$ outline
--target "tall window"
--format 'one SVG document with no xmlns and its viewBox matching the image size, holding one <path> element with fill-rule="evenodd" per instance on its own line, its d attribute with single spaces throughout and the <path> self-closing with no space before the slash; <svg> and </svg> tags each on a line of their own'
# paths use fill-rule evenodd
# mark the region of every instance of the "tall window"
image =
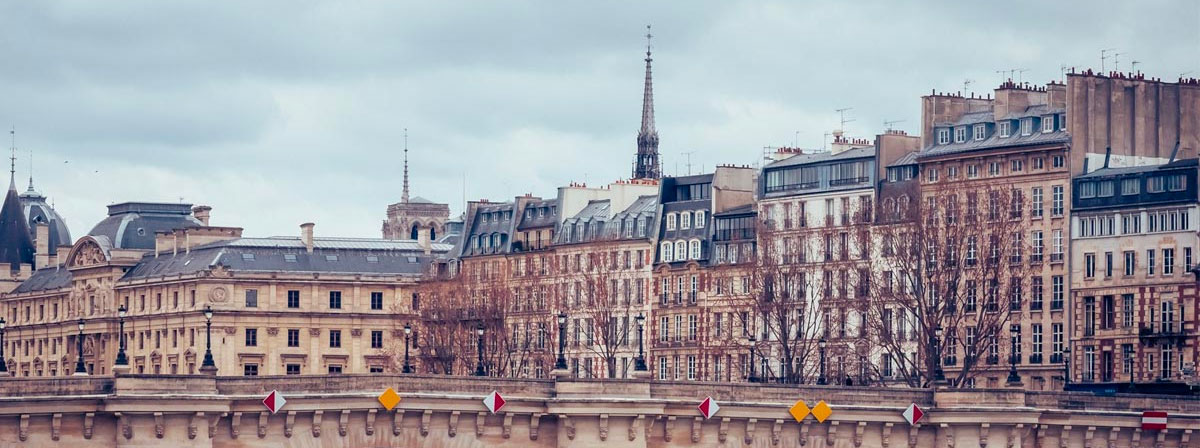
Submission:
<svg viewBox="0 0 1200 448">
<path fill-rule="evenodd" d="M 383 310 L 383 292 L 370 292 L 370 310 Z"/>
<path fill-rule="evenodd" d="M 245 306 L 252 308 L 257 307 L 258 302 L 257 297 L 257 289 L 247 289 L 245 292 Z"/>
<path fill-rule="evenodd" d="M 697 210 L 695 213 L 694 223 L 694 227 L 698 229 L 705 227 L 705 210 Z"/>
<path fill-rule="evenodd" d="M 978 124 L 973 127 L 973 134 L 974 140 L 979 141 L 983 140 L 986 136 L 986 126 L 982 124 Z"/>
<path fill-rule="evenodd" d="M 371 333 L 371 338 L 370 340 L 371 348 L 375 349 L 379 349 L 383 348 L 383 331 L 373 330 Z"/>
<path fill-rule="evenodd" d="M 674 260 L 673 251 L 674 245 L 670 242 L 662 242 L 660 246 L 661 262 L 670 262 Z"/>
<path fill-rule="evenodd" d="M 245 330 L 245 346 L 249 347 L 253 347 L 257 346 L 257 329 L 249 328 Z"/>
<path fill-rule="evenodd" d="M 341 330 L 329 330 L 329 348 L 340 348 L 342 344 L 342 337 Z"/>
<path fill-rule="evenodd" d="M 1043 350 L 1043 325 L 1040 323 L 1033 323 L 1031 326 L 1032 341 L 1031 362 L 1036 363 L 1041 363 Z"/>
<path fill-rule="evenodd" d="M 1134 275 L 1136 267 L 1136 253 L 1133 251 L 1123 251 L 1124 259 L 1124 276 L 1130 276 Z"/>
<path fill-rule="evenodd" d="M 942 128 L 937 131 L 938 144 L 948 144 L 950 140 L 949 135 L 949 129 Z"/>
<path fill-rule="evenodd" d="M 1031 205 L 1032 206 L 1031 215 L 1034 218 L 1039 218 L 1043 217 L 1044 205 L 1043 187 L 1033 187 L 1031 193 L 1032 200 Z"/>
<path fill-rule="evenodd" d="M 287 329 L 287 347 L 300 347 L 300 329 Z"/>
<path fill-rule="evenodd" d="M 1174 271 L 1174 267 L 1175 251 L 1173 248 L 1166 248 L 1162 249 L 1163 259 L 1163 275 L 1172 275 Z"/>
<path fill-rule="evenodd" d="M 1011 122 L 1007 120 L 1003 120 L 998 123 L 999 136 L 1003 138 L 1009 137 L 1011 134 Z"/>
<path fill-rule="evenodd" d="M 341 291 L 329 291 L 329 308 L 334 309 L 341 309 L 342 305 L 342 298 Z"/>
<path fill-rule="evenodd" d="M 666 230 L 671 231 L 676 229 L 676 213 L 668 213 L 666 216 Z"/>
<path fill-rule="evenodd" d="M 1052 278 L 1052 291 L 1051 310 L 1059 310 L 1063 309 L 1064 293 L 1064 279 L 1062 275 L 1054 275 Z"/>
<path fill-rule="evenodd" d="M 1063 216 L 1064 210 L 1064 188 L 1060 185 L 1056 185 L 1052 187 L 1052 216 L 1057 217 Z"/>
<path fill-rule="evenodd" d="M 966 142 L 966 126 L 961 126 L 954 129 L 954 141 L 957 143 Z"/>
<path fill-rule="evenodd" d="M 300 290 L 287 290 L 287 308 L 300 308 Z"/>
<path fill-rule="evenodd" d="M 692 216 L 690 212 L 681 212 L 679 216 L 680 217 L 679 228 L 682 230 L 691 228 L 691 216 Z"/>
<path fill-rule="evenodd" d="M 1052 323 L 1052 357 L 1055 358 L 1055 362 L 1063 362 L 1061 361 L 1064 349 L 1063 330 L 1063 323 Z"/>
<path fill-rule="evenodd" d="M 1052 231 L 1053 245 L 1053 251 L 1051 255 L 1051 262 L 1059 262 L 1063 261 L 1064 255 L 1064 250 L 1063 231 L 1060 229 L 1056 229 Z"/>
<path fill-rule="evenodd" d="M 1147 275 L 1155 275 L 1155 249 L 1147 249 Z"/>
</svg>

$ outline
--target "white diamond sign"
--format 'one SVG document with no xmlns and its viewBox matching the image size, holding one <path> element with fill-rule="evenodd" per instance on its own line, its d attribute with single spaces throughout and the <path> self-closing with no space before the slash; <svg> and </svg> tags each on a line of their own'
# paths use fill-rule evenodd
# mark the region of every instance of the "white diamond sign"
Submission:
<svg viewBox="0 0 1200 448">
<path fill-rule="evenodd" d="M 713 416 L 719 411 L 720 407 L 717 402 L 710 397 L 706 397 L 697 407 L 701 412 L 703 416 L 707 419 Z"/>
<path fill-rule="evenodd" d="M 506 404 L 506 400 L 496 391 L 493 391 L 484 398 L 483 402 L 489 411 L 493 414 L 497 412 Z"/>
<path fill-rule="evenodd" d="M 911 424 L 909 425 L 915 425 L 925 414 L 923 410 L 921 409 L 914 403 L 909 406 L 902 414 L 905 419 Z"/>
</svg>

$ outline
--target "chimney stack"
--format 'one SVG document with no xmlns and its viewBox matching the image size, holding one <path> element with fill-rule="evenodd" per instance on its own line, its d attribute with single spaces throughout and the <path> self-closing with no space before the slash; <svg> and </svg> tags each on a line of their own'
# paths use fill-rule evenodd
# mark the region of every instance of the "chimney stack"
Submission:
<svg viewBox="0 0 1200 448">
<path fill-rule="evenodd" d="M 209 226 L 210 213 L 213 207 L 202 205 L 193 207 L 192 209 L 194 217 L 198 220 L 205 226 Z"/>
<path fill-rule="evenodd" d="M 35 243 L 35 270 L 44 268 L 49 266 L 50 262 L 49 245 L 49 227 L 48 223 L 42 222 L 35 223 L 35 232 L 36 236 Z"/>
<path fill-rule="evenodd" d="M 308 223 L 304 223 L 300 225 L 301 231 L 301 239 L 305 247 L 307 252 L 311 254 L 313 251 L 314 246 L 313 237 L 313 231 L 315 224 L 310 222 Z"/>
<path fill-rule="evenodd" d="M 429 255 L 431 252 L 431 230 L 432 230 L 429 226 L 421 225 L 418 229 L 418 244 L 423 250 L 426 255 Z"/>
</svg>

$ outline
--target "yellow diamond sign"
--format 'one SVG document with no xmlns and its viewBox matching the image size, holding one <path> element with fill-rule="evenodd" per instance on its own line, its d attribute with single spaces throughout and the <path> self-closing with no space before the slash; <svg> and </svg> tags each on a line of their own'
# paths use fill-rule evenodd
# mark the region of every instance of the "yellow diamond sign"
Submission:
<svg viewBox="0 0 1200 448">
<path fill-rule="evenodd" d="M 812 414 L 818 421 L 823 423 L 833 412 L 829 405 L 822 399 L 819 403 L 812 408 Z"/>
<path fill-rule="evenodd" d="M 399 395 L 393 388 L 389 387 L 378 397 L 378 401 L 383 405 L 386 410 L 390 411 L 401 401 L 401 397 Z"/>
<path fill-rule="evenodd" d="M 808 406 L 804 402 L 803 400 L 798 400 L 789 410 L 789 412 L 797 422 L 802 422 L 811 412 Z"/>
</svg>

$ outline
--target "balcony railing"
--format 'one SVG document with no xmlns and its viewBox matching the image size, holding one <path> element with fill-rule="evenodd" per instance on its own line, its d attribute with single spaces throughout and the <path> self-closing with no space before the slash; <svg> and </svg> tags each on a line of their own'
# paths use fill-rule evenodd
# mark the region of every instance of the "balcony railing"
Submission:
<svg viewBox="0 0 1200 448">
<path fill-rule="evenodd" d="M 855 184 L 868 182 L 869 178 L 865 176 L 857 177 L 838 179 L 834 179 L 830 180 L 830 186 L 838 186 Z"/>
<path fill-rule="evenodd" d="M 1032 364 L 1041 364 L 1043 361 L 1043 355 L 1039 354 L 1033 354 L 1029 356 L 1029 363 Z"/>
</svg>

